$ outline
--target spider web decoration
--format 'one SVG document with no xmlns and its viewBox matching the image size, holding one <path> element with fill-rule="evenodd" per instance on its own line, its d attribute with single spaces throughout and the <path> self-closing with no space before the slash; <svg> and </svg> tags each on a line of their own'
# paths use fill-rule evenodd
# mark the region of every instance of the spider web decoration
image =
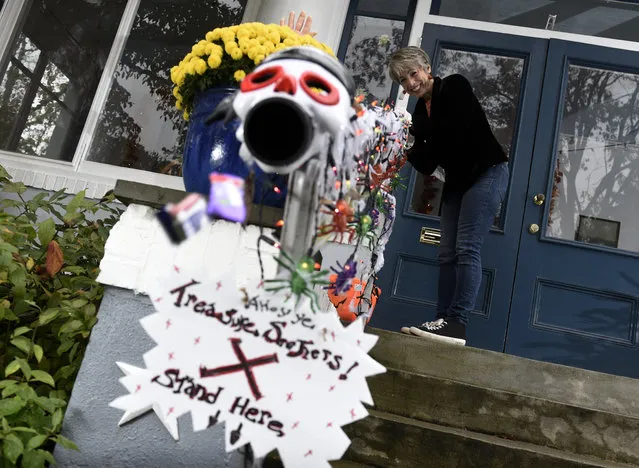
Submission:
<svg viewBox="0 0 639 468">
<path fill-rule="evenodd" d="M 340 427 L 366 417 L 367 412 L 362 403 L 373 404 L 365 377 L 385 372 L 385 368 L 368 356 L 378 337 L 364 333 L 360 320 L 344 328 L 335 314 L 314 314 L 306 297 L 297 306 L 283 295 L 266 292 L 263 282 L 239 289 L 233 272 L 211 283 L 198 282 L 196 270 L 176 266 L 159 279 L 150 293 L 156 312 L 141 319 L 141 325 L 157 345 L 143 356 L 146 368 L 136 368 L 124 363 L 117 363 L 125 374 L 120 380 L 129 393 L 111 402 L 111 406 L 125 411 L 121 425 L 152 409 L 174 437 L 178 438 L 177 418 L 190 411 L 194 431 L 200 431 L 219 423 L 225 423 L 226 450 L 230 451 L 250 443 L 256 458 L 262 458 L 276 447 L 285 466 L 329 467 L 328 460 L 340 460 L 351 442 Z"/>
</svg>

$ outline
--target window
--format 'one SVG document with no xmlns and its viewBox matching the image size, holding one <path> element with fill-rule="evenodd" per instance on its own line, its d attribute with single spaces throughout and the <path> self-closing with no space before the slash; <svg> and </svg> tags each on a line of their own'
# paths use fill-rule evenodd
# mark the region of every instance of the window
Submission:
<svg viewBox="0 0 639 468">
<path fill-rule="evenodd" d="M 88 155 L 88 160 L 118 166 L 176 175 L 180 175 L 182 154 L 187 125 L 180 113 L 175 109 L 169 72 L 171 67 L 178 64 L 193 44 L 213 28 L 241 22 L 246 0 L 224 0 L 208 2 L 206 7 L 192 0 L 142 0 L 119 64 L 112 78 L 108 98 L 97 125 Z"/>
<path fill-rule="evenodd" d="M 357 94 L 365 95 L 367 103 L 376 100 L 381 101 L 390 101 L 397 92 L 398 88 L 389 77 L 387 68 L 390 55 L 407 43 L 413 14 L 416 6 L 416 0 L 399 0 L 391 3 L 385 0 L 352 0 L 344 30 L 345 32 L 339 52 L 339 56 L 353 76 L 357 87 Z"/>
<path fill-rule="evenodd" d="M 19 34 L 12 47 L 6 69 L 0 81 L 0 149 L 18 153 L 62 161 L 71 162 L 86 119 L 125 6 L 125 0 L 111 0 L 107 2 L 41 0 L 32 4 Z"/>
<path fill-rule="evenodd" d="M 468 0 L 441 0 L 433 2 L 431 13 L 453 17 L 519 26 L 554 30 L 562 32 L 634 41 L 639 41 L 639 2 L 633 1 L 587 0 L 490 0 L 486 1 Z"/>
<path fill-rule="evenodd" d="M 0 21 L 0 149 L 4 161 L 19 172 L 23 164 L 33 167 L 46 167 L 48 172 L 37 177 L 56 179 L 33 183 L 37 186 L 56 189 L 67 182 L 66 167 L 83 174 L 67 186 L 72 190 L 97 180 L 104 185 L 119 177 L 140 180 L 135 172 L 126 172 L 122 167 L 180 176 L 182 147 L 187 125 L 175 108 L 169 72 L 184 56 L 195 42 L 214 27 L 240 23 L 248 0 L 211 0 L 205 3 L 186 0 L 19 0 L 7 2 L 0 0 L 0 8 L 4 7 Z M 167 177 L 161 183 L 171 186 L 182 185 L 179 177 Z M 149 176 L 146 180 L 159 180 L 154 176 Z"/>
</svg>

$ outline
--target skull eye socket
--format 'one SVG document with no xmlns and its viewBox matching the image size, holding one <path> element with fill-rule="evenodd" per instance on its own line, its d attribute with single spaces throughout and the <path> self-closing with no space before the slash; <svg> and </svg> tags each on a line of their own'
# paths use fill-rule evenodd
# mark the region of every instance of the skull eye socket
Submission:
<svg viewBox="0 0 639 468">
<path fill-rule="evenodd" d="M 241 92 L 248 92 L 263 88 L 275 83 L 283 73 L 283 69 L 279 66 L 273 66 L 248 74 L 240 85 Z"/>
<path fill-rule="evenodd" d="M 301 85 L 305 92 L 314 100 L 323 105 L 336 105 L 339 101 L 340 98 L 338 90 L 329 82 L 318 74 L 311 72 L 304 72 L 300 78 Z"/>
</svg>

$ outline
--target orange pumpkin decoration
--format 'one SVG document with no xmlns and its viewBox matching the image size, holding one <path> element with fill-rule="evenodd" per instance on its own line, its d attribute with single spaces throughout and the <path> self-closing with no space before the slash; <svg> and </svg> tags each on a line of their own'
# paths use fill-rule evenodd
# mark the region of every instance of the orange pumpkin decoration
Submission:
<svg viewBox="0 0 639 468">
<path fill-rule="evenodd" d="M 366 282 L 362 282 L 358 278 L 354 278 L 348 291 L 339 295 L 335 295 L 335 289 L 328 289 L 328 295 L 329 299 L 336 309 L 341 320 L 349 323 L 354 321 L 357 317 L 356 311 L 358 310 L 362 297 L 362 291 L 364 291 L 366 286 Z M 372 292 L 370 309 L 366 323 L 369 322 L 378 299 L 381 293 L 381 289 L 375 285 Z M 334 283 L 337 278 L 337 274 L 332 274 L 329 278 L 330 283 Z"/>
</svg>

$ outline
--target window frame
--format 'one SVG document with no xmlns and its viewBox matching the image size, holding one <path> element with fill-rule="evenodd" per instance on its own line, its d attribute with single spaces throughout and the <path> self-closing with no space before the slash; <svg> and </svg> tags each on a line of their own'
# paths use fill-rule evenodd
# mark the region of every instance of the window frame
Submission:
<svg viewBox="0 0 639 468">
<path fill-rule="evenodd" d="M 344 62 L 352 31 L 354 22 L 356 16 L 362 16 L 371 18 L 395 21 L 403 21 L 405 25 L 401 43 L 401 47 L 406 47 L 409 43 L 414 22 L 415 15 L 418 4 L 418 0 L 409 0 L 408 9 L 406 16 L 391 14 L 385 14 L 373 12 L 359 7 L 359 0 L 350 0 L 347 14 L 342 36 L 337 54 L 338 59 L 342 62 Z M 398 83 L 393 82 L 390 93 L 391 99 L 396 101 L 400 91 Z"/>
<path fill-rule="evenodd" d="M 0 162 L 15 179 L 30 186 L 47 190 L 58 190 L 65 187 L 69 192 L 77 192 L 86 188 L 88 197 L 98 198 L 114 187 L 118 179 L 129 180 L 172 189 L 184 190 L 184 184 L 181 177 L 122 167 L 88 160 L 89 154 L 101 112 L 107 102 L 111 89 L 114 74 L 121 59 L 134 24 L 141 0 L 128 0 L 121 18 L 82 132 L 71 161 L 60 161 L 0 149 Z M 33 0 L 6 0 L 0 12 L 0 76 L 3 76 L 11 57 L 11 46 L 21 31 Z M 261 0 L 247 0 L 242 22 L 254 18 L 261 4 Z"/>
</svg>

